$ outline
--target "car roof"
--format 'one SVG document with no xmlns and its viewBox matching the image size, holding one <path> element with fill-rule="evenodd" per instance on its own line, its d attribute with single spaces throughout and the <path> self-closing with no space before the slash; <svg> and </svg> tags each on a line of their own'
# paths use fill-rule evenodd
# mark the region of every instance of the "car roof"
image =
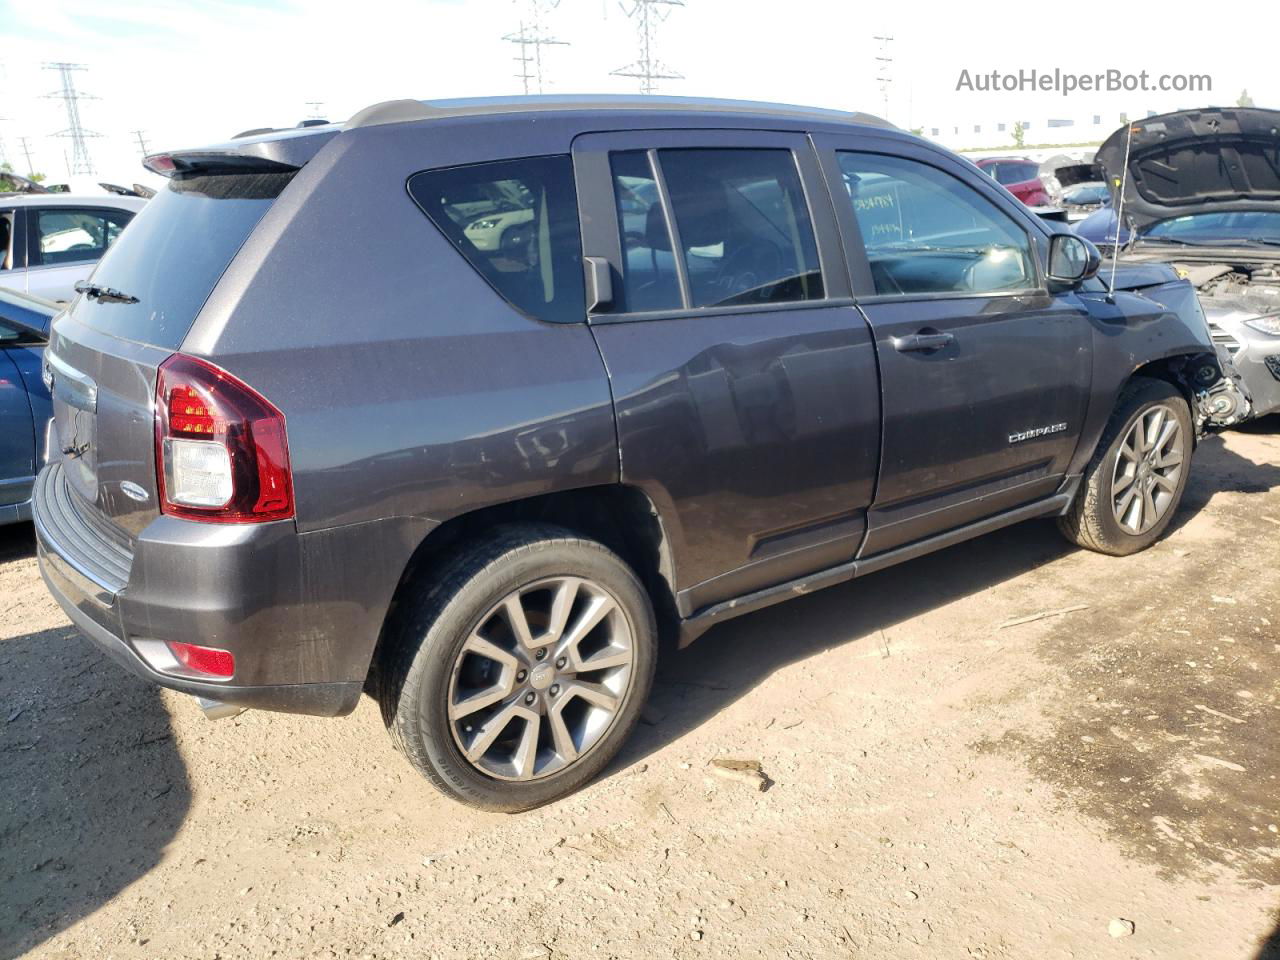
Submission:
<svg viewBox="0 0 1280 960">
<path fill-rule="evenodd" d="M 625 110 L 666 113 L 675 112 L 746 114 L 764 119 L 815 119 L 831 122 L 847 122 L 891 128 L 888 122 L 872 114 L 789 104 L 730 99 L 649 95 L 536 95 L 530 96 L 486 97 L 415 101 L 392 101 L 372 105 L 360 111 L 343 125 L 347 129 L 387 122 L 400 122 L 421 119 L 544 112 L 585 113 Z"/>
<path fill-rule="evenodd" d="M 614 123 L 627 114 L 637 116 L 636 128 L 653 128 L 669 120 L 682 127 L 703 117 L 711 124 L 739 127 L 846 130 L 859 127 L 910 137 L 888 121 L 867 113 L 755 101 L 646 95 L 540 95 L 432 100 L 395 100 L 378 103 L 362 109 L 345 122 L 266 130 L 252 129 L 225 142 L 197 148 L 164 151 L 147 158 L 149 169 L 165 174 L 149 164 L 162 157 L 186 163 L 191 170 L 202 165 L 223 164 L 233 157 L 239 162 L 301 167 L 335 136 L 368 128 L 395 125 L 441 125 L 478 118 L 499 119 L 506 117 L 546 120 L 566 120 L 587 130 L 596 121 Z"/>
<path fill-rule="evenodd" d="M 135 211 L 141 210 L 148 202 L 142 198 L 109 194 L 105 193 L 92 195 L 55 193 L 0 195 L 0 206 L 9 207 L 55 207 L 59 206 L 78 207 L 104 207 Z"/>
</svg>

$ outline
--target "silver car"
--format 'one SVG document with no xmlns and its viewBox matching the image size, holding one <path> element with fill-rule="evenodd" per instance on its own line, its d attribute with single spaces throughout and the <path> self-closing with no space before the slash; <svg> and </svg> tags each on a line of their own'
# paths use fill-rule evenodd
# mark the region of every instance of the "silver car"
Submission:
<svg viewBox="0 0 1280 960">
<path fill-rule="evenodd" d="M 0 286 L 59 303 L 67 303 L 75 297 L 75 282 L 88 278 L 98 261 L 137 212 L 145 206 L 146 200 L 139 197 L 109 195 L 39 194 L 0 195 Z"/>
<path fill-rule="evenodd" d="M 1123 202 L 1122 216 L 1129 235 L 1122 261 L 1167 263 L 1195 286 L 1215 343 L 1229 353 L 1251 399 L 1254 417 L 1280 412 L 1280 171 L 1274 159 L 1280 151 L 1280 110 L 1207 108 L 1144 118 L 1111 134 L 1096 155 L 1112 186 L 1124 185 L 1123 199 L 1116 190 L 1111 209 Z"/>
</svg>

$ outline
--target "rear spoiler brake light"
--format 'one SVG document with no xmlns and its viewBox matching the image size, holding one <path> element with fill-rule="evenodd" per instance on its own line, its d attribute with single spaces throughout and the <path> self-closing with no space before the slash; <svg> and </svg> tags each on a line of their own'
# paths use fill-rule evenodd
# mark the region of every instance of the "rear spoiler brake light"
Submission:
<svg viewBox="0 0 1280 960">
<path fill-rule="evenodd" d="M 146 157 L 142 164 L 150 171 L 165 177 L 171 177 L 177 174 L 285 173 L 296 171 L 298 166 L 257 156 L 232 153 L 185 152 L 154 154 Z"/>
</svg>

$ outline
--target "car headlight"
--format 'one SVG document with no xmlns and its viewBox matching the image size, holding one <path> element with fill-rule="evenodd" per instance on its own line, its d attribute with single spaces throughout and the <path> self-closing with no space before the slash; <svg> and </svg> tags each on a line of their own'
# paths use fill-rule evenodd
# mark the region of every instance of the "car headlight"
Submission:
<svg viewBox="0 0 1280 960">
<path fill-rule="evenodd" d="M 1245 325 L 1256 331 L 1269 335 L 1280 337 L 1280 314 L 1264 316 L 1245 321 Z"/>
</svg>

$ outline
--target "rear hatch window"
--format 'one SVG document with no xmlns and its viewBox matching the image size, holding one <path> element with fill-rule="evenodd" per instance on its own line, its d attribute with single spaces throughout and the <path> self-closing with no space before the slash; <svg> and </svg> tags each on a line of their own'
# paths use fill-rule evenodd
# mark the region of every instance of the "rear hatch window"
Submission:
<svg viewBox="0 0 1280 960">
<path fill-rule="evenodd" d="M 176 351 L 206 299 L 246 238 L 297 171 L 177 176 L 143 208 L 104 256 L 93 275 L 94 283 L 137 299 L 137 303 L 102 302 L 82 296 L 75 310 L 76 320 L 103 333 Z"/>
</svg>

